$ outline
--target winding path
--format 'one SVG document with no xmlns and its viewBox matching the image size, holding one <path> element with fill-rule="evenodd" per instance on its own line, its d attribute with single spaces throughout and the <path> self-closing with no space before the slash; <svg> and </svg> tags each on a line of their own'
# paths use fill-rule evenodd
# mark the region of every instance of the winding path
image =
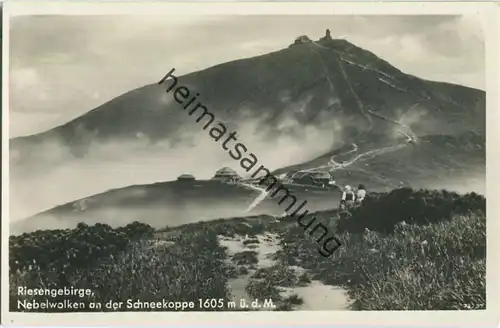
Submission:
<svg viewBox="0 0 500 328">
<path fill-rule="evenodd" d="M 403 133 L 407 138 L 415 140 L 417 138 L 409 126 L 389 118 L 381 114 L 377 113 L 365 108 L 362 101 L 354 90 L 344 69 L 342 62 L 345 62 L 362 68 L 365 70 L 370 70 L 389 78 L 394 79 L 391 75 L 380 71 L 354 62 L 343 58 L 344 53 L 337 51 L 321 45 L 316 42 L 311 42 L 314 46 L 334 52 L 339 55 L 338 64 L 343 77 L 358 105 L 360 112 L 368 121 L 370 125 L 367 131 L 368 133 L 373 127 L 373 121 L 371 115 L 376 117 L 401 126 L 409 133 Z M 292 174 L 291 178 L 300 173 L 325 172 L 331 172 L 351 165 L 360 159 L 370 156 L 369 158 L 403 148 L 407 144 L 397 144 L 393 146 L 385 147 L 372 150 L 359 154 L 349 161 L 340 163 L 335 160 L 335 156 L 344 155 L 358 151 L 358 147 L 354 142 L 352 145 L 352 149 L 341 154 L 333 155 L 327 164 L 308 169 L 300 170 Z M 333 83 L 328 73 L 328 71 L 319 51 L 315 51 L 319 57 L 323 66 L 324 71 L 327 77 L 332 93 L 334 93 Z M 405 114 L 405 115 L 414 108 L 419 104 L 414 104 Z"/>
<path fill-rule="evenodd" d="M 401 133 L 408 138 L 403 144 L 399 143 L 393 146 L 383 147 L 367 151 L 357 155 L 351 159 L 340 163 L 335 160 L 337 156 L 351 153 L 355 153 L 360 149 L 356 143 L 351 143 L 352 149 L 337 155 L 331 156 L 327 164 L 311 168 L 296 171 L 290 177 L 292 180 L 297 174 L 312 173 L 330 173 L 347 167 L 355 163 L 361 159 L 370 158 L 401 149 L 407 146 L 409 142 L 414 142 L 418 139 L 410 127 L 400 122 L 387 117 L 381 114 L 365 108 L 363 103 L 353 88 L 351 83 L 344 68 L 343 63 L 354 65 L 363 69 L 372 71 L 394 81 L 394 77 L 384 72 L 355 62 L 344 58 L 342 56 L 351 57 L 350 55 L 321 45 L 316 42 L 312 42 L 312 46 L 334 52 L 338 55 L 338 63 L 340 71 L 350 91 L 357 102 L 360 113 L 366 118 L 369 123 L 368 132 L 373 129 L 373 123 L 372 116 L 400 126 L 406 131 Z M 246 211 L 250 211 L 263 201 L 267 197 L 269 193 L 265 188 L 258 187 L 250 183 L 240 183 L 244 186 L 260 191 L 260 195 L 250 204 Z M 325 63 L 319 51 L 315 49 L 315 52 L 318 56 L 321 63 L 332 93 L 332 96 L 336 97 L 334 85 Z M 382 78 L 378 78 L 383 82 L 405 93 L 405 91 L 396 87 L 391 83 Z M 402 118 L 419 105 L 418 103 L 408 109 L 405 113 Z"/>
<path fill-rule="evenodd" d="M 240 185 L 244 186 L 249 188 L 260 192 L 260 193 L 248 207 L 245 211 L 245 212 L 249 212 L 259 204 L 267 197 L 269 193 L 270 192 L 266 190 L 266 188 L 259 187 L 250 183 L 240 183 Z"/>
</svg>

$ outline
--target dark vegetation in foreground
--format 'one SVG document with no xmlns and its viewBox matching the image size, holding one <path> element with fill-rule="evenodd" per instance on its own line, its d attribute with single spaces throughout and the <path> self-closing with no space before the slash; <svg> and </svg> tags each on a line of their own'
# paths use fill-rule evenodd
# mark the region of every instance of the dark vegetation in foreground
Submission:
<svg viewBox="0 0 500 328">
<path fill-rule="evenodd" d="M 198 311 L 198 298 L 212 298 L 233 301 L 227 286 L 229 279 L 248 272 L 244 266 L 256 265 L 255 253 L 248 251 L 235 254 L 229 260 L 227 250 L 219 244 L 218 235 L 228 236 L 245 235 L 252 237 L 267 232 L 277 233 L 281 238 L 282 249 L 275 254 L 275 265 L 269 268 L 256 268 L 246 289 L 249 296 L 261 299 L 271 298 L 279 304 L 277 310 L 291 310 L 303 302 L 297 295 L 281 296 L 279 287 L 307 286 L 311 279 L 345 287 L 349 293 L 353 309 L 372 310 L 405 310 L 486 309 L 486 238 L 485 197 L 473 193 L 462 195 L 445 191 L 412 190 L 404 188 L 387 193 L 370 195 L 362 206 L 347 213 L 328 211 L 311 214 L 338 234 L 344 244 L 328 259 L 318 254 L 316 243 L 293 218 L 286 218 L 278 222 L 267 216 L 228 219 L 197 223 L 155 231 L 145 224 L 135 223 L 115 230 L 104 224 L 89 226 L 81 224 L 75 229 L 38 231 L 10 237 L 10 281 L 11 311 L 17 311 L 16 286 L 51 288 L 71 287 L 92 289 L 95 294 L 90 300 L 104 302 L 111 300 L 124 302 L 128 299 L 184 301 L 194 301 Z M 291 265 L 303 267 L 307 272 L 299 276 L 289 269 Z M 231 261 L 240 265 L 240 270 L 230 265 Z M 223 307 L 209 310 L 236 310 Z"/>
<path fill-rule="evenodd" d="M 454 215 L 468 215 L 480 211 L 485 212 L 486 204 L 486 200 L 483 196 L 473 193 L 462 195 L 444 190 L 439 191 L 423 190 L 413 190 L 409 188 L 400 188 L 387 193 L 377 193 L 369 194 L 363 202 L 363 206 L 358 207 L 351 211 L 350 215 L 344 217 L 339 221 L 337 226 L 340 231 L 347 231 L 353 233 L 358 233 L 362 232 L 366 229 L 386 233 L 393 232 L 397 224 L 404 221 L 408 224 L 414 224 L 423 225 L 447 221 Z"/>
</svg>

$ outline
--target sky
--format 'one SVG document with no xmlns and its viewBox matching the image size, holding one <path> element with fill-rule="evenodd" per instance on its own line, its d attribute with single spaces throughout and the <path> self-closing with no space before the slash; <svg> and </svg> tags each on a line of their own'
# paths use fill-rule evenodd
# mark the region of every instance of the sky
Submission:
<svg viewBox="0 0 500 328">
<path fill-rule="evenodd" d="M 472 16 L 240 16 L 22 16 L 10 18 L 10 137 L 38 133 L 64 123 L 132 89 L 159 81 L 173 66 L 180 75 L 229 61 L 259 55 L 286 48 L 298 35 L 307 35 L 314 40 L 322 37 L 329 28 L 333 38 L 343 38 L 377 55 L 406 73 L 432 80 L 450 82 L 481 89 L 485 89 L 484 44 L 481 22 Z"/>
</svg>

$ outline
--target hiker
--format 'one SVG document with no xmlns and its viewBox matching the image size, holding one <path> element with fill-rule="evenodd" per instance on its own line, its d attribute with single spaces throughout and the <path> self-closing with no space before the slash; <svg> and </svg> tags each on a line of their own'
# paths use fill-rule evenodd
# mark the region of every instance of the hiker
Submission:
<svg viewBox="0 0 500 328">
<path fill-rule="evenodd" d="M 346 185 L 342 194 L 341 202 L 339 203 L 344 207 L 342 208 L 346 209 L 350 207 L 354 204 L 355 199 L 355 195 L 353 191 L 351 186 L 347 185 Z"/>
<path fill-rule="evenodd" d="M 358 189 L 357 187 L 356 199 L 356 203 L 361 204 L 364 199 L 366 196 L 366 189 L 363 184 L 359 184 Z"/>
</svg>

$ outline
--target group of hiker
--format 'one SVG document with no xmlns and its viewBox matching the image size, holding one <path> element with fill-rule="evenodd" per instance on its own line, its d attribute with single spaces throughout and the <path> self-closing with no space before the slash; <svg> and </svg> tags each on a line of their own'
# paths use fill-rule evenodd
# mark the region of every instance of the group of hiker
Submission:
<svg viewBox="0 0 500 328">
<path fill-rule="evenodd" d="M 356 190 L 349 185 L 347 185 L 343 188 L 339 186 L 338 188 L 342 191 L 341 202 L 340 200 L 339 209 L 342 210 L 347 210 L 361 204 L 365 198 L 367 194 L 366 188 L 363 184 L 359 184 Z M 286 211 L 283 214 L 277 218 L 283 218 L 289 215 Z"/>
<path fill-rule="evenodd" d="M 363 184 L 359 184 L 357 189 L 355 191 L 350 185 L 346 185 L 343 190 L 341 199 L 340 203 L 340 207 L 345 209 L 346 208 L 351 207 L 356 204 L 361 204 L 364 199 L 366 196 L 366 189 Z"/>
</svg>

